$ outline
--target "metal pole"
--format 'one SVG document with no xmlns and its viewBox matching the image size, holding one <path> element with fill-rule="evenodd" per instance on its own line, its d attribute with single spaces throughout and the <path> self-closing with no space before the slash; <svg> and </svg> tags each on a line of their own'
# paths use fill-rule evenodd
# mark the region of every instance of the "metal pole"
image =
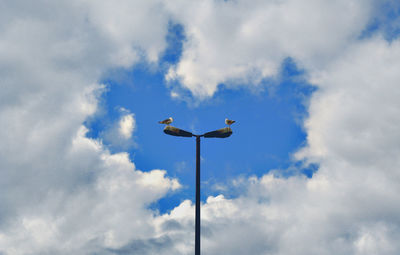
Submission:
<svg viewBox="0 0 400 255">
<path fill-rule="evenodd" d="M 232 130 L 228 127 L 209 132 L 201 135 L 195 135 L 190 132 L 171 126 L 167 125 L 164 129 L 164 133 L 174 136 L 187 137 L 191 137 L 196 136 L 196 195 L 195 218 L 195 255 L 200 255 L 200 137 L 213 138 L 213 137 L 220 138 L 224 138 L 228 137 L 232 134 Z"/>
<path fill-rule="evenodd" d="M 195 255 L 200 255 L 200 136 L 196 136 L 196 202 L 195 223 Z"/>
</svg>

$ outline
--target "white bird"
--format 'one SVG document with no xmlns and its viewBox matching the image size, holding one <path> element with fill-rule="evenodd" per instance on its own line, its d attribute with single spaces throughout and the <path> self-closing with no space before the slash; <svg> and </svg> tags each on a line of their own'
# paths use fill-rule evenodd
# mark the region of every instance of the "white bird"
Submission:
<svg viewBox="0 0 400 255">
<path fill-rule="evenodd" d="M 225 124 L 227 124 L 230 128 L 230 124 L 231 125 L 237 121 L 231 120 L 230 120 L 226 118 L 225 120 Z"/>
<path fill-rule="evenodd" d="M 173 118 L 171 117 L 169 117 L 169 118 L 162 121 L 159 121 L 160 124 L 164 124 L 168 125 L 172 123 L 173 122 Z"/>
</svg>

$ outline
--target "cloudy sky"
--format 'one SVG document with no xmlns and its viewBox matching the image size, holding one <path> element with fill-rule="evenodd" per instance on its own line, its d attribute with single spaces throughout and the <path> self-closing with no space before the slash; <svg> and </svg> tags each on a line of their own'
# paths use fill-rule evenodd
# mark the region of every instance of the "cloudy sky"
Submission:
<svg viewBox="0 0 400 255">
<path fill-rule="evenodd" d="M 400 255 L 400 66 L 400 2 L 396 0 L 209 0 L 195 1 L 131 0 L 109 1 L 103 0 L 35 1 L 3 0 L 0 4 L 0 255 L 73 254 L 141 254 L 194 254 L 194 207 L 195 139 L 166 136 L 157 121 L 172 116 L 176 126 L 198 134 L 224 127 L 224 118 L 236 119 L 230 139 L 202 139 L 202 253 L 209 255 L 231 254 L 305 255 L 313 254 Z"/>
</svg>

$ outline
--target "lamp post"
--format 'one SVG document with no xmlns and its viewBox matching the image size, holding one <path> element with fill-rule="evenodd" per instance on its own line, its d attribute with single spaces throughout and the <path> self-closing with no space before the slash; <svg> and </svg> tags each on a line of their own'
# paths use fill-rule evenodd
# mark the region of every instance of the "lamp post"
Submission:
<svg viewBox="0 0 400 255">
<path fill-rule="evenodd" d="M 196 195 L 195 218 L 195 255 L 200 255 L 200 137 L 211 138 L 225 138 L 229 137 L 232 133 L 232 131 L 230 127 L 223 128 L 200 135 L 196 135 L 184 130 L 171 126 L 167 125 L 164 129 L 164 133 L 174 136 L 189 137 L 196 137 Z"/>
</svg>

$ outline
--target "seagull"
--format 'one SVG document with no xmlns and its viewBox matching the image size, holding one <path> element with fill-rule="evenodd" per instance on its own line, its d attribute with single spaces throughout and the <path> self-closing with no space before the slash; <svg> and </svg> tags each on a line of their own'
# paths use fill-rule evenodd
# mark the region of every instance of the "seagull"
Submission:
<svg viewBox="0 0 400 255">
<path fill-rule="evenodd" d="M 231 125 L 237 121 L 231 120 L 230 120 L 226 118 L 225 121 L 225 125 L 226 123 L 229 127 L 230 129 L 230 125 Z"/>
<path fill-rule="evenodd" d="M 171 117 L 169 117 L 169 118 L 162 121 L 159 121 L 160 124 L 164 124 L 168 125 L 172 123 L 173 122 L 173 118 Z"/>
</svg>

